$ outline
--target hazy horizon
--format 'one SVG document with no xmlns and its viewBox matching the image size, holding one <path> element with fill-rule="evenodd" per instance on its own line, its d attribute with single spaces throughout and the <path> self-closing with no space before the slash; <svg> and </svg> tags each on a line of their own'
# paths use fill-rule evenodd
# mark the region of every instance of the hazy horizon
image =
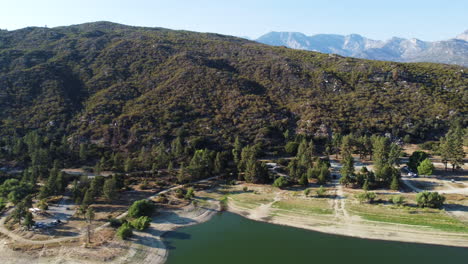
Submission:
<svg viewBox="0 0 468 264">
<path fill-rule="evenodd" d="M 118 0 L 114 1 L 104 0 L 98 2 L 89 0 L 75 1 L 67 1 L 49 0 L 45 3 L 31 0 L 18 0 L 4 3 L 0 13 L 0 29 L 14 30 L 30 26 L 44 26 L 53 27 L 99 21 L 108 21 L 135 26 L 160 27 L 171 29 L 218 33 L 255 39 L 271 31 L 284 32 L 300 32 L 309 36 L 317 34 L 338 34 L 342 35 L 359 34 L 372 39 L 386 40 L 394 37 L 415 38 L 427 41 L 434 41 L 450 39 L 468 29 L 466 18 L 467 1 L 455 0 L 448 3 L 441 1 L 410 1 L 396 0 L 384 6 L 371 0 L 347 1 L 291 1 L 286 5 L 281 1 L 251 1 L 241 0 L 234 3 L 222 3 L 212 0 L 190 1 L 180 1 Z"/>
</svg>

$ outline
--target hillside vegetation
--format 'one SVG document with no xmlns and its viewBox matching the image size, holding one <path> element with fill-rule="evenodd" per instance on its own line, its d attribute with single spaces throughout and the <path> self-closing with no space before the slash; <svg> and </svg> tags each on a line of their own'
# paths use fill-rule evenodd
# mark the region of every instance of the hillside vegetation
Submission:
<svg viewBox="0 0 468 264">
<path fill-rule="evenodd" d="M 288 129 L 297 133 L 320 136 L 333 132 L 365 134 L 389 132 L 396 136 L 410 135 L 415 140 L 437 137 L 446 131 L 451 120 L 457 118 L 466 122 L 468 77 L 467 68 L 437 64 L 416 63 L 408 64 L 363 60 L 278 47 L 272 47 L 234 37 L 154 28 L 131 27 L 107 22 L 98 22 L 65 27 L 49 28 L 28 28 L 12 31 L 0 31 L 0 131 L 3 138 L 14 135 L 23 135 L 32 130 L 58 138 L 65 135 L 71 146 L 77 147 L 81 143 L 92 143 L 116 150 L 139 150 L 141 146 L 150 146 L 173 140 L 177 135 L 184 134 L 188 140 L 200 139 L 205 143 L 232 144 L 236 135 L 248 141 L 272 140 Z"/>
</svg>

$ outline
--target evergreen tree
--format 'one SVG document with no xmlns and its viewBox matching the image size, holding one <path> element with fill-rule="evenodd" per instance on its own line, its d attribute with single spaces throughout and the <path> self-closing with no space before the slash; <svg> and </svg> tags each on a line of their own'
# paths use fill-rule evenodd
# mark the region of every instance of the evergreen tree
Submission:
<svg viewBox="0 0 468 264">
<path fill-rule="evenodd" d="M 390 187 L 393 190 L 397 191 L 399 188 L 399 181 L 398 177 L 394 176 L 393 178 L 392 176 L 392 181 Z"/>
<path fill-rule="evenodd" d="M 170 172 L 172 172 L 174 168 L 173 169 L 174 165 L 173 167 L 173 162 L 171 161 L 170 160 L 167 167 L 167 171 Z"/>
<path fill-rule="evenodd" d="M 330 172 L 327 166 L 326 165 L 322 165 L 321 170 L 320 168 L 320 173 L 317 178 L 317 183 L 320 184 L 325 184 L 328 180 L 330 176 Z"/>
<path fill-rule="evenodd" d="M 79 153 L 79 157 L 81 162 L 86 162 L 88 158 L 88 152 L 86 144 L 82 143 L 80 144 Z"/>
<path fill-rule="evenodd" d="M 110 179 L 105 180 L 103 187 L 103 193 L 106 198 L 107 199 L 111 201 L 112 200 L 116 197 L 117 193 L 117 185 L 115 179 L 110 178 Z"/>
<path fill-rule="evenodd" d="M 12 218 L 19 224 L 21 224 L 21 220 L 25 217 L 28 212 L 28 208 L 22 203 L 20 203 L 22 202 L 18 203 L 12 213 Z"/>
<path fill-rule="evenodd" d="M 177 174 L 177 180 L 179 183 L 183 183 L 187 181 L 188 177 L 186 175 L 185 171 L 184 164 L 181 164 L 180 168 Z"/>
<path fill-rule="evenodd" d="M 219 151 L 216 155 L 214 163 L 214 172 L 215 174 L 219 174 L 222 173 L 225 168 L 223 159 L 222 158 L 222 153 L 220 152 Z"/>
<path fill-rule="evenodd" d="M 63 171 L 60 171 L 57 176 L 55 185 L 58 193 L 61 194 L 64 192 L 67 184 L 66 181 Z"/>
<path fill-rule="evenodd" d="M 266 166 L 263 162 L 260 162 L 253 158 L 247 162 L 247 164 L 245 172 L 245 178 L 246 182 L 253 183 L 263 183 L 267 181 L 268 179 L 268 170 Z"/>
<path fill-rule="evenodd" d="M 242 146 L 240 142 L 240 140 L 238 136 L 236 136 L 234 144 L 232 151 L 233 158 L 236 165 L 239 164 L 241 158 Z"/>
<path fill-rule="evenodd" d="M 133 160 L 130 156 L 128 157 L 127 157 L 125 161 L 124 168 L 125 172 L 128 172 L 126 173 L 133 171 L 134 167 Z"/>
<path fill-rule="evenodd" d="M 94 168 L 94 174 L 96 175 L 100 175 L 101 173 L 101 163 L 99 162 L 97 162 Z"/>
<path fill-rule="evenodd" d="M 343 157 L 352 155 L 353 151 L 353 136 L 351 135 L 347 135 L 342 138 L 341 147 L 340 145 L 341 152 L 341 156 Z"/>
<path fill-rule="evenodd" d="M 392 143 L 391 143 L 389 148 L 388 161 L 387 161 L 389 165 L 393 166 L 394 165 L 400 165 L 400 157 L 402 152 L 401 147 L 396 144 Z"/>
<path fill-rule="evenodd" d="M 370 188 L 369 184 L 369 180 L 367 179 L 364 181 L 363 188 L 364 191 L 368 191 Z"/>
<path fill-rule="evenodd" d="M 87 207 L 93 203 L 94 201 L 93 193 L 91 189 L 87 189 L 89 190 L 86 190 L 84 197 L 82 201 L 82 205 L 85 207 Z"/>
<path fill-rule="evenodd" d="M 342 176 L 346 176 L 350 178 L 354 176 L 355 171 L 354 166 L 354 160 L 352 156 L 348 153 L 345 152 L 345 156 L 343 158 L 343 162 L 342 160 L 343 165 L 340 171 L 340 173 Z"/>
<path fill-rule="evenodd" d="M 28 211 L 28 212 L 25 213 L 24 217 L 23 226 L 27 227 L 29 229 L 33 226 L 35 222 L 34 222 L 32 213 Z"/>
<path fill-rule="evenodd" d="M 430 157 L 429 156 L 426 152 L 420 151 L 414 151 L 410 157 L 409 156 L 408 167 L 413 171 L 417 171 L 417 169 L 421 162 L 426 159 Z"/>
<path fill-rule="evenodd" d="M 439 147 L 439 151 L 441 156 L 442 163 L 444 163 L 445 169 L 446 172 L 447 170 L 449 160 L 450 162 L 451 154 L 451 148 L 453 144 L 454 143 L 450 141 L 452 140 L 446 136 L 440 139 Z"/>
<path fill-rule="evenodd" d="M 384 137 L 373 137 L 373 155 L 373 159 L 376 172 L 377 171 L 381 170 L 388 162 L 389 146 L 389 142 L 388 138 Z"/>
<path fill-rule="evenodd" d="M 434 168 L 434 166 L 430 160 L 431 159 L 425 158 L 427 159 L 423 160 L 417 168 L 418 172 L 418 174 L 423 175 L 432 175 Z"/>
<path fill-rule="evenodd" d="M 331 143 L 333 147 L 333 151 L 336 155 L 335 159 L 336 158 L 337 158 L 338 153 L 340 152 L 340 148 L 342 140 L 342 135 L 338 133 L 333 133 L 333 134 L 332 138 Z"/>
<path fill-rule="evenodd" d="M 461 166 L 463 164 L 463 160 L 465 155 L 463 148 L 463 139 L 464 133 L 463 129 L 459 126 L 455 127 L 457 128 L 452 129 L 448 132 L 447 136 L 449 139 L 450 144 L 449 161 L 452 166 L 452 171 L 454 171 L 457 166 Z"/>
<path fill-rule="evenodd" d="M 183 141 L 181 137 L 179 136 L 173 140 L 171 144 L 171 148 L 172 154 L 176 157 L 181 157 L 184 151 Z"/>
<path fill-rule="evenodd" d="M 122 157 L 120 153 L 114 153 L 114 154 L 112 158 L 112 170 L 119 171 L 120 173 L 123 169 L 124 171 L 124 166 L 122 166 L 124 162 Z"/>
</svg>

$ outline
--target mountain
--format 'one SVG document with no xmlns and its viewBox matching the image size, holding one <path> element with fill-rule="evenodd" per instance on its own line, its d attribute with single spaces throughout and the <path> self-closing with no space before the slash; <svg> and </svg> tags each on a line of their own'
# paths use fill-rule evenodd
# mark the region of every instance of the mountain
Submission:
<svg viewBox="0 0 468 264">
<path fill-rule="evenodd" d="M 466 30 L 466 31 L 456 37 L 456 39 L 461 40 L 468 41 L 468 30 Z"/>
<path fill-rule="evenodd" d="M 409 134 L 416 139 L 431 137 L 444 131 L 451 120 L 466 117 L 468 73 L 463 67 L 427 63 L 409 64 L 365 60 L 271 46 L 230 36 L 153 28 L 134 27 L 107 22 L 97 22 L 64 27 L 48 28 L 30 27 L 13 31 L 0 31 L 0 141 L 8 141 L 12 135 L 23 135 L 34 129 L 51 138 L 66 136 L 71 148 L 86 141 L 114 149 L 133 150 L 171 140 L 182 133 L 188 141 L 200 141 L 219 144 L 231 144 L 235 136 L 258 142 L 268 142 L 270 138 L 281 137 L 287 129 L 305 134 L 325 135 L 330 132 L 383 133 L 389 132 L 401 136 Z M 347 37 L 333 36 L 316 36 L 316 39 L 345 41 L 346 45 L 336 47 L 359 48 L 362 41 L 367 46 L 378 45 L 356 35 Z"/>
<path fill-rule="evenodd" d="M 372 40 L 356 34 L 346 36 L 329 34 L 322 34 L 310 36 L 295 32 L 271 32 L 258 38 L 256 41 L 266 44 L 276 46 L 285 46 L 290 48 L 314 51 L 325 53 L 332 53 L 344 56 L 376 60 L 380 60 L 402 62 L 430 62 L 451 64 L 455 64 L 468 67 L 468 30 L 462 34 L 453 39 L 445 41 L 427 42 L 416 39 L 411 39 L 393 38 L 386 41 Z"/>
</svg>

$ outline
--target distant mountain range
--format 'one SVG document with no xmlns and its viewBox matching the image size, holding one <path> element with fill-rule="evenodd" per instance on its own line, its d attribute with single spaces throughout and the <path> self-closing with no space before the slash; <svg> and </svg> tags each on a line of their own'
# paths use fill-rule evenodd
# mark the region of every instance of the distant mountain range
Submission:
<svg viewBox="0 0 468 264">
<path fill-rule="evenodd" d="M 443 41 L 428 42 L 415 39 L 407 39 L 395 37 L 385 41 L 369 39 L 357 34 L 352 34 L 347 36 L 332 34 L 321 34 L 310 36 L 296 32 L 270 32 L 260 37 L 256 41 L 262 43 L 275 46 L 285 46 L 290 48 L 314 51 L 325 53 L 332 53 L 344 56 L 376 60 L 394 61 L 401 62 L 430 62 L 451 64 L 455 64 L 468 67 L 468 30 L 454 38 Z"/>
</svg>

